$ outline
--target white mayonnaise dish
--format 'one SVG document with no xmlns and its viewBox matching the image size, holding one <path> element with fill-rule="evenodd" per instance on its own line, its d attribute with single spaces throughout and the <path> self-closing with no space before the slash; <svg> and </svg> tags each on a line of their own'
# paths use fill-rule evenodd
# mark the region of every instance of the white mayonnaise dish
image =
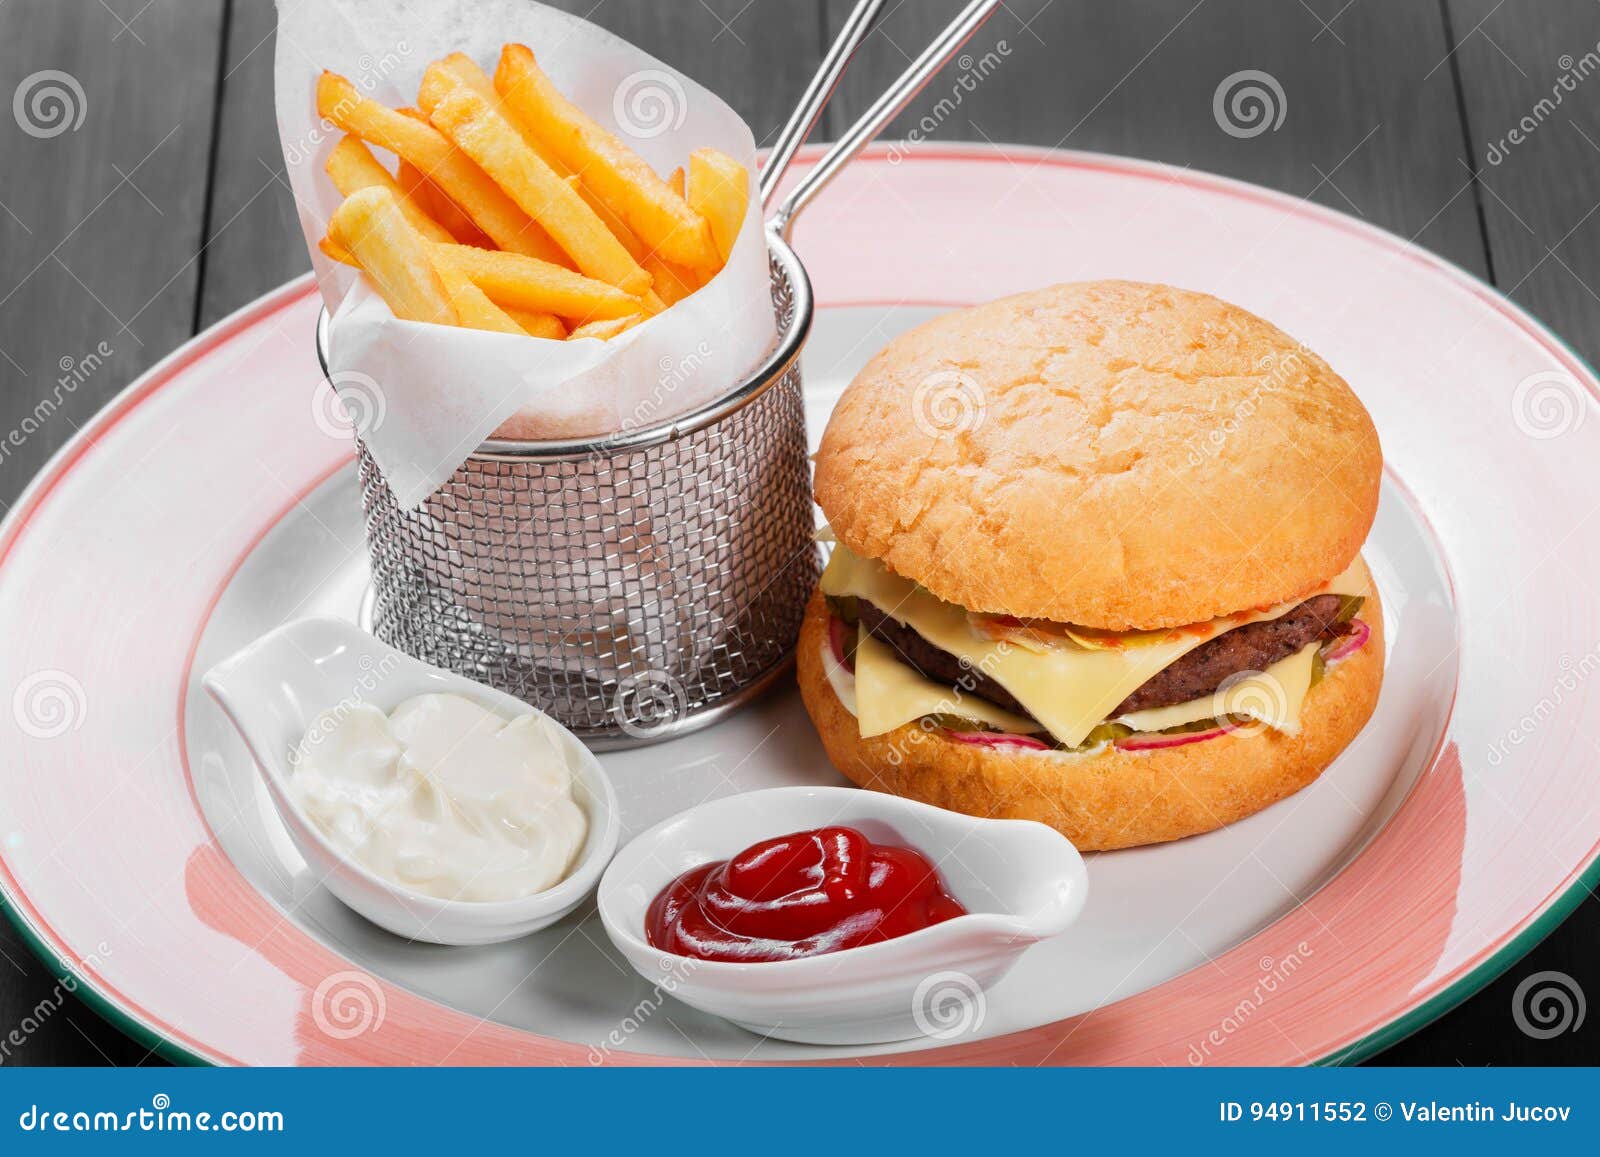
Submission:
<svg viewBox="0 0 1600 1157">
<path fill-rule="evenodd" d="M 499 901 L 523 898 L 553 887 L 569 873 L 586 836 L 589 821 L 574 799 L 571 757 L 557 725 L 542 713 L 529 712 L 509 720 L 461 695 L 432 692 L 409 698 L 388 714 L 370 704 L 341 704 L 316 717 L 295 752 L 288 791 L 300 809 L 339 853 L 385 880 L 424 895 L 458 901 Z"/>
</svg>

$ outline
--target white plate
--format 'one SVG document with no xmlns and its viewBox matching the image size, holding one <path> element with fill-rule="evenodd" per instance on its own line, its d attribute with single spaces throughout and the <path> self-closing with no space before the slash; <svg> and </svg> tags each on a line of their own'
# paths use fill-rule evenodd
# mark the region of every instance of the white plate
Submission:
<svg viewBox="0 0 1600 1157">
<path fill-rule="evenodd" d="M 852 372 L 888 338 L 949 305 L 1074 277 L 1131 276 L 1215 291 L 1269 317 L 1326 355 L 1370 405 L 1390 464 L 1368 557 L 1384 596 L 1390 668 L 1376 716 L 1354 745 L 1312 788 L 1228 829 L 1171 845 L 1089 857 L 1090 905 L 1066 937 L 1034 947 L 993 991 L 972 1036 L 942 1047 L 888 1046 L 902 1061 L 1277 1063 L 1366 1053 L 1460 1000 L 1549 930 L 1594 871 L 1600 780 L 1591 773 L 1600 697 L 1573 691 L 1600 663 L 1600 603 L 1585 576 L 1600 572 L 1600 546 L 1588 529 L 1600 452 L 1591 373 L 1530 319 L 1467 276 L 1383 233 L 1301 202 L 1192 172 L 1075 154 L 921 149 L 894 160 L 882 149 L 850 169 L 805 220 L 798 239 L 822 304 L 804 362 L 814 435 Z M 269 1063 L 473 1063 L 658 1057 L 815 1060 L 861 1052 L 770 1042 L 654 994 L 611 949 L 590 908 L 524 941 L 468 950 L 404 943 L 365 923 L 316 884 L 273 811 L 240 743 L 199 688 L 196 673 L 277 624 L 306 614 L 356 615 L 367 579 L 348 439 L 319 433 L 311 287 L 300 281 L 234 317 L 137 383 L 47 469 L 0 534 L 0 688 L 14 689 L 17 758 L 0 771 L 0 879 L 15 915 L 42 949 L 69 962 L 108 1013 L 175 1053 L 212 1060 Z M 759 787 L 839 783 L 787 685 L 724 724 L 654 748 L 606 756 L 627 837 L 698 801 Z"/>
</svg>

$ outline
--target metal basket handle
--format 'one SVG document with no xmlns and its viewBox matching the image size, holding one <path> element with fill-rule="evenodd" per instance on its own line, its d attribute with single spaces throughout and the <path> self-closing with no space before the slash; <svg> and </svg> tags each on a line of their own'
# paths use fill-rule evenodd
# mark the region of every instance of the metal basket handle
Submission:
<svg viewBox="0 0 1600 1157">
<path fill-rule="evenodd" d="M 840 77 L 872 26 L 886 0 L 859 0 L 851 12 L 839 34 L 769 152 L 760 174 L 759 189 L 762 206 L 767 205 L 776 193 L 778 186 L 796 151 L 807 139 L 831 96 Z"/>
<path fill-rule="evenodd" d="M 923 88 L 991 15 L 1002 0 L 972 0 L 950 25 L 935 39 L 816 163 L 779 206 L 769 221 L 769 228 L 787 241 L 802 210 Z M 869 28 L 878 6 L 873 0 L 861 0 L 778 140 L 788 155 L 779 154 L 777 145 L 760 179 L 764 202 L 775 188 L 796 148 L 816 119 L 843 70 Z"/>
</svg>

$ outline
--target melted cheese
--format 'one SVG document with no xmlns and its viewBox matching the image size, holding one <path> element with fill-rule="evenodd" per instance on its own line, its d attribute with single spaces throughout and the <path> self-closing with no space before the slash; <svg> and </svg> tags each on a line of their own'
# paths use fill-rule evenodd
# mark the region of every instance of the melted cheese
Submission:
<svg viewBox="0 0 1600 1157">
<path fill-rule="evenodd" d="M 862 738 L 886 733 L 904 724 L 929 715 L 955 715 L 1004 731 L 1023 734 L 1039 731 L 1038 724 L 952 686 L 934 683 L 900 660 L 886 644 L 871 635 L 863 635 L 858 639 L 855 653 L 856 673 L 853 700 Z"/>
<path fill-rule="evenodd" d="M 1077 746 L 1125 697 L 1170 664 L 1211 639 L 1238 626 L 1280 617 L 1304 600 L 1230 616 L 1156 635 L 1139 632 L 1137 645 L 1090 649 L 1068 640 L 1054 646 L 1035 649 L 984 637 L 974 630 L 967 611 L 890 572 L 878 561 L 861 559 L 842 545 L 836 545 L 820 583 L 825 595 L 862 598 L 941 649 L 960 658 L 1004 687 L 1052 735 L 1066 746 Z M 1315 593 L 1365 595 L 1359 562 Z M 857 696 L 866 698 L 868 678 L 858 669 Z"/>
<path fill-rule="evenodd" d="M 1227 715 L 1254 719 L 1286 734 L 1299 734 L 1301 710 L 1310 687 L 1318 644 L 1314 643 L 1263 670 L 1226 683 L 1211 695 L 1183 703 L 1124 714 L 1113 720 L 1141 732 L 1152 732 Z"/>
</svg>

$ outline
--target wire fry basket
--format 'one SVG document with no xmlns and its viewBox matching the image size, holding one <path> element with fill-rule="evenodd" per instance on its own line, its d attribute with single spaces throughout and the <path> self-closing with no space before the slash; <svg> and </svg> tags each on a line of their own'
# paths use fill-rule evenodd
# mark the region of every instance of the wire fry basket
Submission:
<svg viewBox="0 0 1600 1157">
<path fill-rule="evenodd" d="M 358 435 L 358 474 L 373 583 L 363 616 L 377 637 L 413 656 L 531 702 L 599 749 L 637 746 L 709 725 L 767 687 L 790 662 L 808 597 L 819 575 L 799 356 L 814 314 L 811 285 L 787 238 L 802 208 L 893 118 L 991 13 L 999 0 L 974 0 L 804 176 L 774 213 L 767 230 L 772 302 L 779 336 L 761 364 L 730 393 L 679 419 L 594 440 L 486 441 L 415 511 L 402 508 Z M 859 0 L 770 153 L 759 182 L 765 205 L 886 0 Z M 316 344 L 325 374 L 328 366 L 327 313 L 319 321 Z"/>
<path fill-rule="evenodd" d="M 602 439 L 536 442 L 486 441 L 417 511 L 403 509 L 359 437 L 358 470 L 372 580 L 367 624 L 378 638 L 416 657 L 534 703 L 597 748 L 633 746 L 710 724 L 761 690 L 783 671 L 792 651 L 807 598 L 818 574 L 799 356 L 813 314 L 810 286 L 800 262 L 782 239 L 769 234 L 771 288 L 778 338 L 762 364 L 732 393 L 675 421 Z M 318 328 L 318 348 L 326 366 L 326 318 Z"/>
</svg>

